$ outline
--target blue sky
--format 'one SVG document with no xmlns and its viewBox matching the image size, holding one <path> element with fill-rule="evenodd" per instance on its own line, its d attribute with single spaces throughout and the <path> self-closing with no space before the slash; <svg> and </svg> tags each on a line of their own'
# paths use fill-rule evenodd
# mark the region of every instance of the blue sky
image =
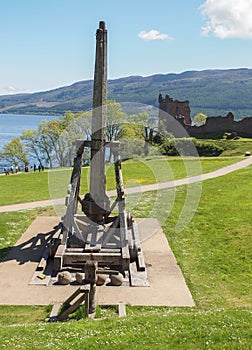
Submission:
<svg viewBox="0 0 252 350">
<path fill-rule="evenodd" d="M 0 44 L 1 48 L 0 63 L 0 94 L 41 91 L 72 84 L 77 81 L 93 78 L 95 46 L 95 32 L 100 20 L 105 20 L 108 29 L 109 47 L 109 57 L 108 74 L 110 79 L 134 75 L 145 76 L 162 73 L 177 73 L 189 70 L 240 68 L 241 67 L 252 68 L 252 0 L 159 0 L 155 2 L 147 0 L 91 0 L 0 0 Z"/>
</svg>

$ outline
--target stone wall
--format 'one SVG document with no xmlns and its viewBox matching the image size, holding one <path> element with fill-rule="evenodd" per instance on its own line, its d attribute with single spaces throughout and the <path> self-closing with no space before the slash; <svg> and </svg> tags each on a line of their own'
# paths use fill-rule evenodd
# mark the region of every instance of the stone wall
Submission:
<svg viewBox="0 0 252 350">
<path fill-rule="evenodd" d="M 205 125 L 199 126 L 192 126 L 191 123 L 189 100 L 183 101 L 174 100 L 167 94 L 164 99 L 160 93 L 159 98 L 159 132 L 164 133 L 169 132 L 173 133 L 175 137 L 180 137 L 181 132 L 175 125 L 172 119 L 175 119 L 182 125 L 189 136 L 203 138 L 222 138 L 225 133 L 235 133 L 239 136 L 246 137 L 252 137 L 252 117 L 247 117 L 239 121 L 234 121 L 234 115 L 230 112 L 225 116 L 215 116 L 207 118 Z"/>
<path fill-rule="evenodd" d="M 175 100 L 173 99 L 168 95 L 166 95 L 164 99 L 161 94 L 159 94 L 159 108 L 163 111 L 169 114 L 175 118 L 176 119 L 183 119 L 185 125 L 191 125 L 190 109 L 188 100 L 182 101 Z"/>
<path fill-rule="evenodd" d="M 234 121 L 234 115 L 230 112 L 225 116 L 208 117 L 206 121 L 205 125 L 199 126 L 200 127 L 194 126 L 184 126 L 188 134 L 193 137 L 222 137 L 226 132 L 231 133 L 235 133 L 239 136 L 246 137 L 252 137 L 252 117 L 247 117 L 239 121 Z"/>
</svg>

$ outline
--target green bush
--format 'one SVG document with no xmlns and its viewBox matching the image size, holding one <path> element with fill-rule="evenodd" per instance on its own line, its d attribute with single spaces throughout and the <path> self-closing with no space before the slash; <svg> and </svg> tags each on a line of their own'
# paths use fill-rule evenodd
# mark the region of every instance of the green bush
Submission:
<svg viewBox="0 0 252 350">
<path fill-rule="evenodd" d="M 197 155 L 195 149 L 194 144 L 190 138 L 174 138 L 170 139 L 167 139 L 163 140 L 163 141 L 159 147 L 161 153 L 165 155 L 172 156 Z"/>
<path fill-rule="evenodd" d="M 217 145 L 213 144 L 207 144 L 203 143 L 195 142 L 195 145 L 198 152 L 199 156 L 219 156 L 224 150 L 223 148 Z"/>
<path fill-rule="evenodd" d="M 160 152 L 164 155 L 170 156 L 177 155 L 177 152 L 172 145 L 170 139 L 166 139 L 164 142 L 163 140 L 159 147 Z"/>
<path fill-rule="evenodd" d="M 173 139 L 167 139 L 163 140 L 163 141 L 159 147 L 160 152 L 164 155 L 171 156 L 198 156 L 196 155 L 203 156 L 219 156 L 223 152 L 223 148 L 213 143 L 209 144 L 209 143 L 200 142 L 192 138 L 175 138 Z"/>
<path fill-rule="evenodd" d="M 127 159 L 136 157 L 141 156 L 144 154 L 145 146 L 145 141 L 143 140 L 129 139 L 127 140 L 123 140 L 120 151 L 122 160 L 123 159 Z"/>
</svg>

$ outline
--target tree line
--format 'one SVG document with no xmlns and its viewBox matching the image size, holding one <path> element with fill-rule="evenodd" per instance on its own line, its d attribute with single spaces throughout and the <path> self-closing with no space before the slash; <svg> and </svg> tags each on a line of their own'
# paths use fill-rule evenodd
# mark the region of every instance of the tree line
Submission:
<svg viewBox="0 0 252 350">
<path fill-rule="evenodd" d="M 52 120 L 43 120 L 35 130 L 29 129 L 24 130 L 20 137 L 16 137 L 4 145 L 3 150 L 0 154 L 0 159 L 16 166 L 20 165 L 25 166 L 31 158 L 42 167 L 46 166 L 51 168 L 55 166 L 70 166 L 72 165 L 76 150 L 75 141 L 79 139 L 84 140 L 91 140 L 91 127 L 92 111 L 86 111 L 75 113 L 67 111 L 64 115 Z M 150 115 L 146 112 L 128 115 L 122 109 L 121 105 L 115 101 L 107 101 L 107 117 L 106 138 L 108 142 L 121 139 L 125 140 L 129 139 L 138 141 L 129 143 L 132 150 L 127 149 L 128 145 L 124 146 L 126 153 L 134 150 L 135 153 L 147 152 L 146 144 L 153 135 L 153 123 L 151 122 Z M 84 158 L 84 162 L 89 160 L 89 151 L 85 149 Z"/>
</svg>

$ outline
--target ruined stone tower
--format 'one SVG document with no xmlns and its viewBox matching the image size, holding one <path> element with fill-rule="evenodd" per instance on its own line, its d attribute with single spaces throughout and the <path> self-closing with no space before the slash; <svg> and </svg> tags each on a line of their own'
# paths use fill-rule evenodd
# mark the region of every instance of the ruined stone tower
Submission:
<svg viewBox="0 0 252 350">
<path fill-rule="evenodd" d="M 192 121 L 191 120 L 189 102 L 188 100 L 182 101 L 175 100 L 173 99 L 168 95 L 166 95 L 163 99 L 161 92 L 159 95 L 159 109 L 167 113 L 183 123 L 183 124 L 187 125 L 191 125 Z"/>
</svg>

